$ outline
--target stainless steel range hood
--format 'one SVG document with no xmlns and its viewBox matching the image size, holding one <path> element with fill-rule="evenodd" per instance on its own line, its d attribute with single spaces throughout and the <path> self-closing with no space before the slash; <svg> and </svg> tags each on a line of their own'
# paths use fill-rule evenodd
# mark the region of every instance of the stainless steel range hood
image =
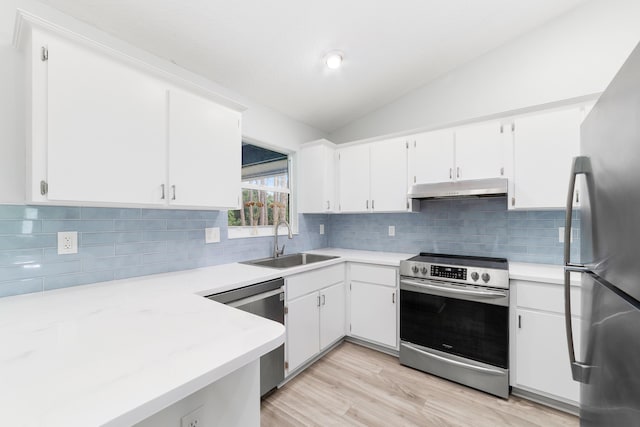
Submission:
<svg viewBox="0 0 640 427">
<path fill-rule="evenodd" d="M 453 198 L 462 197 L 488 197 L 506 195 L 508 187 L 506 178 L 493 178 L 491 179 L 465 180 L 453 182 L 446 182 L 422 184 L 415 184 L 410 187 L 408 195 L 410 199 Z"/>
</svg>

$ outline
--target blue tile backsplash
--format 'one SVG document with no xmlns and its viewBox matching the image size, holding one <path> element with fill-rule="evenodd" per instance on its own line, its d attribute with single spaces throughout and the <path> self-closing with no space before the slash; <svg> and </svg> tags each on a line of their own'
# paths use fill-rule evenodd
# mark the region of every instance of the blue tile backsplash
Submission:
<svg viewBox="0 0 640 427">
<path fill-rule="evenodd" d="M 417 253 L 423 251 L 453 254 L 504 257 L 511 261 L 538 263 L 559 264 L 563 263 L 563 244 L 558 242 L 558 227 L 564 227 L 565 211 L 508 211 L 505 196 L 496 198 L 423 200 L 420 213 L 329 215 L 329 247 L 398 252 Z M 578 213 L 574 211 L 573 228 L 572 259 L 577 261 L 579 254 L 579 222 Z M 395 226 L 395 237 L 388 236 L 389 225 Z"/>
<path fill-rule="evenodd" d="M 0 297 L 41 291 L 111 280 L 194 268 L 269 256 L 272 252 L 273 237 L 263 237 L 244 239 L 227 239 L 227 212 L 183 210 L 0 205 Z M 327 224 L 327 215 L 299 215 L 299 235 L 286 242 L 288 253 L 327 247 L 327 235 L 319 235 L 319 224 Z M 58 231 L 78 231 L 79 243 L 79 254 L 57 255 L 57 235 Z M 204 244 L 204 227 L 221 227 L 221 243 Z"/>
<path fill-rule="evenodd" d="M 0 205 L 0 297 L 35 292 L 117 279 L 195 268 L 271 256 L 273 237 L 227 239 L 226 212 L 184 210 Z M 299 235 L 285 242 L 289 253 L 327 247 L 414 253 L 422 251 L 506 257 L 511 261 L 560 264 L 562 260 L 562 244 L 558 243 L 558 227 L 564 226 L 564 211 L 507 211 L 505 198 L 437 200 L 424 202 L 420 213 L 319 215 L 299 215 Z M 57 231 L 79 231 L 79 254 L 57 255 Z M 204 242 L 204 227 L 221 227 L 221 243 L 208 244 Z M 577 261 L 579 220 L 575 214 L 573 256 Z M 388 237 L 388 225 L 395 225 L 396 236 Z M 319 235 L 319 224 L 325 224 L 326 235 Z"/>
</svg>

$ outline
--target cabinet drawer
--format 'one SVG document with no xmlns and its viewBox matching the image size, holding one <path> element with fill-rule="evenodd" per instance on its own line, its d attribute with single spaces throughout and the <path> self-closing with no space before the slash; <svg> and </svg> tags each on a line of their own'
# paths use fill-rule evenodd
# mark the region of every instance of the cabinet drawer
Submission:
<svg viewBox="0 0 640 427">
<path fill-rule="evenodd" d="M 564 289 L 562 285 L 514 280 L 510 284 L 516 286 L 516 292 L 517 306 L 520 307 L 546 311 L 562 314 L 564 314 Z M 581 312 L 581 290 L 580 286 L 571 286 L 571 311 L 573 316 L 580 316 Z"/>
<path fill-rule="evenodd" d="M 395 287 L 397 282 L 397 268 L 365 264 L 351 263 L 350 266 L 350 279 L 354 281 L 377 284 L 393 287 Z"/>
<path fill-rule="evenodd" d="M 285 279 L 287 299 L 289 301 L 298 297 L 321 289 L 334 284 L 344 281 L 345 273 L 344 263 L 333 266 L 307 272 L 292 276 Z"/>
</svg>

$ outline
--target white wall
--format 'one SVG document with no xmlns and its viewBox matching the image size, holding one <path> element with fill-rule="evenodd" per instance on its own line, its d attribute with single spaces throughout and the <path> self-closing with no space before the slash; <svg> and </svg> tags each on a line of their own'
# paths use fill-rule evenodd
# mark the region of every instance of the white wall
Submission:
<svg viewBox="0 0 640 427">
<path fill-rule="evenodd" d="M 25 190 L 25 140 L 24 136 L 25 88 L 25 80 L 22 54 L 12 47 L 13 26 L 17 7 L 23 7 L 48 17 L 62 18 L 58 22 L 73 22 L 74 28 L 86 30 L 92 36 L 109 39 L 107 35 L 78 22 L 69 19 L 34 1 L 2 0 L 0 4 L 0 69 L 0 204 L 23 203 Z M 295 151 L 301 143 L 321 138 L 327 136 L 320 131 L 299 122 L 215 83 L 189 72 L 149 54 L 142 53 L 141 59 L 196 83 L 201 86 L 246 106 L 247 110 L 243 114 L 243 135 L 254 142 L 262 142 L 274 147 L 280 147 L 287 151 Z M 129 50 L 131 46 L 123 42 L 118 46 Z"/>
<path fill-rule="evenodd" d="M 640 39 L 640 0 L 592 0 L 555 20 L 472 61 L 362 118 L 332 133 L 328 139 L 338 143 L 428 129 L 542 104 L 560 101 L 603 91 Z"/>
</svg>

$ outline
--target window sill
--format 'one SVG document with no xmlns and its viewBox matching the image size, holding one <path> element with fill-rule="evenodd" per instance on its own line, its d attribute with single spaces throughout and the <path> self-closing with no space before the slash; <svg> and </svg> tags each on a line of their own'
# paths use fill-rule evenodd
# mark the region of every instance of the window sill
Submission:
<svg viewBox="0 0 640 427">
<path fill-rule="evenodd" d="M 273 226 L 259 226 L 255 227 L 249 226 L 230 226 L 228 229 L 228 239 L 254 238 L 259 237 L 265 237 L 274 236 Z M 285 236 L 289 233 L 285 226 L 280 226 L 278 232 L 278 236 Z M 299 234 L 297 230 L 292 227 L 292 232 L 295 236 Z"/>
</svg>

